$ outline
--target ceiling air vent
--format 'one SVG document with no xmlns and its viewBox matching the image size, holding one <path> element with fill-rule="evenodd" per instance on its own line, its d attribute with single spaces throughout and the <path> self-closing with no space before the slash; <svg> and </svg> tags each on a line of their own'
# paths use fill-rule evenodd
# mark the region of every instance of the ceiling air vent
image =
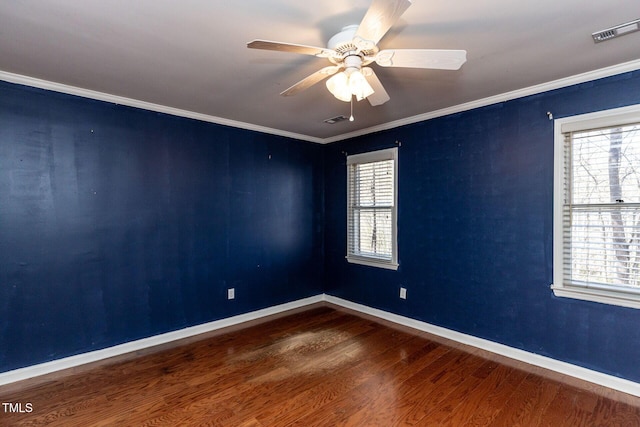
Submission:
<svg viewBox="0 0 640 427">
<path fill-rule="evenodd" d="M 345 120 L 348 120 L 348 118 L 343 115 L 339 115 L 341 116 L 337 116 L 324 120 L 324 123 L 330 124 L 334 124 Z"/>
<path fill-rule="evenodd" d="M 593 33 L 592 34 L 593 39 L 595 43 L 599 43 L 607 40 L 631 33 L 640 30 L 640 19 L 638 19 L 633 21 Z"/>
</svg>

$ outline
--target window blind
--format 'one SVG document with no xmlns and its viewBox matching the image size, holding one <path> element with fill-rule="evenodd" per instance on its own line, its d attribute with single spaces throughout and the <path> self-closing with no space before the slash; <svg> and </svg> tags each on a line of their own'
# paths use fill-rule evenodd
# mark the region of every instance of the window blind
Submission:
<svg viewBox="0 0 640 427">
<path fill-rule="evenodd" d="M 563 275 L 565 283 L 573 286 L 608 289 L 623 288 L 640 290 L 640 123 L 584 130 L 577 130 L 564 133 L 564 161 L 563 248 Z"/>
<path fill-rule="evenodd" d="M 395 263 L 395 257 L 396 183 L 396 161 L 395 157 L 396 149 L 392 149 L 360 155 L 349 156 L 347 165 L 348 169 L 347 250 L 347 258 L 354 257 L 366 258 L 374 262 L 387 263 Z"/>
</svg>

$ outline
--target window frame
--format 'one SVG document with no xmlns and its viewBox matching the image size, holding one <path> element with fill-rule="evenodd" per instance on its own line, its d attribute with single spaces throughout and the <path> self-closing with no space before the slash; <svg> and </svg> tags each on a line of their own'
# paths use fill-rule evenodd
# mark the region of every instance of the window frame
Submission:
<svg viewBox="0 0 640 427">
<path fill-rule="evenodd" d="M 564 263 L 563 251 L 564 245 L 564 233 L 563 212 L 565 196 L 564 191 L 565 169 L 564 165 L 565 159 L 564 155 L 565 133 L 598 128 L 614 127 L 632 122 L 640 122 L 640 105 L 632 105 L 632 106 L 617 108 L 562 118 L 554 120 L 554 196 L 553 219 L 553 283 L 551 287 L 555 296 L 633 308 L 640 308 L 640 289 L 635 289 L 611 285 L 602 285 L 592 284 L 586 287 L 565 283 L 563 275 Z"/>
<path fill-rule="evenodd" d="M 398 178 L 398 147 L 350 155 L 348 155 L 346 164 L 347 168 L 347 239 L 346 260 L 350 263 L 382 268 L 386 269 L 397 270 L 399 266 L 398 259 L 397 232 Z M 350 252 L 352 247 L 351 241 L 352 237 L 350 230 L 351 226 L 350 222 L 352 217 L 351 212 L 351 171 L 352 165 L 379 162 L 378 161 L 393 160 L 394 177 L 393 182 L 393 205 L 391 209 L 391 259 L 385 259 L 352 253 Z"/>
</svg>

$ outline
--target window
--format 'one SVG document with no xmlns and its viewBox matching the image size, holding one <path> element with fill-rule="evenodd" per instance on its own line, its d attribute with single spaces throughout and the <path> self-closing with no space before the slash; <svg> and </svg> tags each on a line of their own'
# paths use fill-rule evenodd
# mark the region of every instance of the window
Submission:
<svg viewBox="0 0 640 427">
<path fill-rule="evenodd" d="M 555 125 L 554 242 L 554 283 L 552 287 L 555 295 L 631 307 L 640 308 L 640 105 L 556 120 Z"/>
<path fill-rule="evenodd" d="M 373 152 L 349 156 L 347 158 L 348 211 L 347 216 L 347 258 L 349 262 L 397 270 L 397 230 L 396 226 L 397 216 L 397 147 Z"/>
</svg>

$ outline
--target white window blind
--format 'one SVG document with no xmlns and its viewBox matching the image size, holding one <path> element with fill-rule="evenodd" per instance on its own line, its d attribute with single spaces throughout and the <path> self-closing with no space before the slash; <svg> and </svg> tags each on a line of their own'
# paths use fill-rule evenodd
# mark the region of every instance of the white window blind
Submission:
<svg viewBox="0 0 640 427">
<path fill-rule="evenodd" d="M 347 246 L 347 259 L 351 262 L 388 268 L 397 269 L 396 227 L 397 173 L 397 148 L 350 156 L 347 157 L 348 179 Z"/>
<path fill-rule="evenodd" d="M 559 295 L 640 308 L 640 114 L 634 115 L 624 114 L 616 124 L 615 116 L 592 121 L 586 120 L 561 128 L 562 144 L 562 168 L 561 175 L 562 207 L 560 220 L 562 235 L 556 233 L 555 238 L 561 241 L 561 255 L 555 260 L 562 263 L 561 268 L 557 263 L 553 269 L 561 269 L 561 278 L 554 280 L 554 292 Z"/>
</svg>

